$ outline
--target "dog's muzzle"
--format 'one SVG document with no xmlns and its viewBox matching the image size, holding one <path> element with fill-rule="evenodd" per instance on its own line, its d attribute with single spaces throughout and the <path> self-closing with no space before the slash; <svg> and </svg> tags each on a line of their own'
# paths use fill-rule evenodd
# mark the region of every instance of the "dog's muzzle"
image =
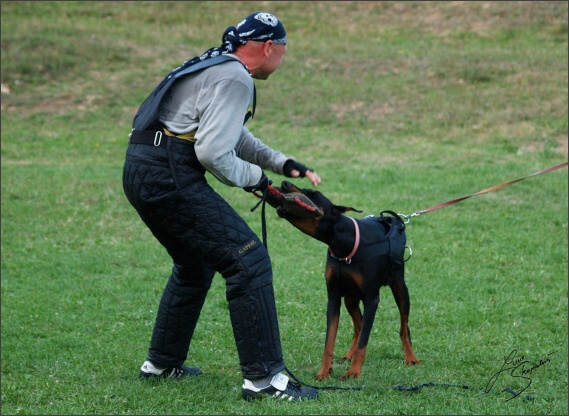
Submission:
<svg viewBox="0 0 569 416">
<path fill-rule="evenodd" d="M 285 216 L 304 218 L 312 218 L 321 217 L 323 214 L 320 208 L 318 207 L 296 187 L 287 181 L 284 180 L 281 187 L 271 187 L 268 190 L 267 202 L 272 206 L 276 208 L 277 213 L 281 219 L 287 217 Z"/>
</svg>

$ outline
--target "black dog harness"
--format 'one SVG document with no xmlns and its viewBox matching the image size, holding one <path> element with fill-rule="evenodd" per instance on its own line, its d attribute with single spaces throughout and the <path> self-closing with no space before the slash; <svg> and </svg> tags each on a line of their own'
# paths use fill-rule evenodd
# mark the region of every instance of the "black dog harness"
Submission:
<svg viewBox="0 0 569 416">
<path fill-rule="evenodd" d="M 348 217 L 353 221 L 355 229 L 355 239 L 354 246 L 350 254 L 345 257 L 338 257 L 335 253 L 332 247 L 329 247 L 329 254 L 333 259 L 348 264 L 359 261 L 369 261 L 369 257 L 387 255 L 390 262 L 390 267 L 392 274 L 397 271 L 401 270 L 405 261 L 404 257 L 404 253 L 406 246 L 405 224 L 399 215 L 391 211 L 382 211 L 379 217 L 375 217 L 371 215 L 359 220 Z M 384 213 L 390 214 L 390 216 L 384 216 Z M 359 229 L 363 227 L 364 233 Z"/>
</svg>

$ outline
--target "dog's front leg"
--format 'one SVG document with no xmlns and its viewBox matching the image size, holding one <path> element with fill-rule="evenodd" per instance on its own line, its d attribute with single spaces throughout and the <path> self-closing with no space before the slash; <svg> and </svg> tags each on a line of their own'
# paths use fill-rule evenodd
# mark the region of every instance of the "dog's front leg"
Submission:
<svg viewBox="0 0 569 416">
<path fill-rule="evenodd" d="M 356 351 L 358 347 L 359 340 L 362 328 L 362 321 L 363 317 L 359 306 L 360 300 L 356 298 L 345 296 L 344 299 L 344 303 L 351 317 L 354 331 L 352 341 L 350 347 L 348 351 L 345 355 L 338 363 L 350 362 Z"/>
<path fill-rule="evenodd" d="M 410 311 L 410 299 L 408 289 L 402 275 L 400 275 L 391 286 L 391 289 L 400 313 L 400 336 L 404 353 L 404 363 L 409 366 L 419 364 L 421 363 L 414 353 L 411 340 L 410 331 L 408 324 L 408 320 Z"/>
<path fill-rule="evenodd" d="M 320 370 L 314 377 L 315 379 L 320 381 L 328 378 L 332 372 L 332 366 L 334 347 L 338 329 L 340 314 L 341 298 L 335 290 L 332 294 L 329 290 L 328 296 L 327 313 L 327 325 L 325 346 L 322 358 L 322 362 Z"/>
<path fill-rule="evenodd" d="M 364 309 L 361 333 L 360 333 L 358 345 L 353 355 L 351 363 L 348 369 L 339 379 L 343 381 L 349 378 L 361 378 L 361 371 L 365 358 L 369 338 L 374 321 L 379 302 L 379 293 L 376 297 L 364 299 Z"/>
</svg>

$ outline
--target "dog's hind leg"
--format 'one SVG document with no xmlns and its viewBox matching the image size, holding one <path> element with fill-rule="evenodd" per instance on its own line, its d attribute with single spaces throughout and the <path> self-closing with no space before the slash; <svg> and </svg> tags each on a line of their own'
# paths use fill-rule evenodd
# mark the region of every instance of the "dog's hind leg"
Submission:
<svg viewBox="0 0 569 416">
<path fill-rule="evenodd" d="M 349 349 L 342 359 L 338 363 L 350 362 L 355 353 L 357 349 L 362 327 L 362 319 L 363 319 L 359 304 L 360 304 L 360 300 L 358 299 L 346 296 L 344 299 L 344 303 L 347 310 L 351 317 L 354 331 L 352 341 Z"/>
<path fill-rule="evenodd" d="M 400 336 L 404 353 L 404 358 L 405 364 L 410 366 L 421 363 L 414 353 L 412 346 L 410 331 L 408 324 L 408 320 L 410 311 L 410 299 L 408 289 L 403 278 L 403 271 L 401 271 L 401 275 L 396 278 L 394 282 L 390 287 L 391 289 L 400 313 Z"/>
</svg>

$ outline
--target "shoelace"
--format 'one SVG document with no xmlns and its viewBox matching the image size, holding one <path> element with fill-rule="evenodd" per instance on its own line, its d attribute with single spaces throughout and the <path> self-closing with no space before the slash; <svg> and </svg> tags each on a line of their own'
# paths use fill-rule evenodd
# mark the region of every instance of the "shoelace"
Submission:
<svg viewBox="0 0 569 416">
<path fill-rule="evenodd" d="M 285 393 L 291 395 L 297 394 L 299 397 L 301 394 L 302 390 L 300 385 L 293 383 L 289 381 L 285 390 L 283 393 Z"/>
<path fill-rule="evenodd" d="M 303 398 L 301 386 L 296 384 L 289 381 L 284 391 L 277 390 L 273 395 L 274 397 L 291 401 L 302 400 Z"/>
</svg>

